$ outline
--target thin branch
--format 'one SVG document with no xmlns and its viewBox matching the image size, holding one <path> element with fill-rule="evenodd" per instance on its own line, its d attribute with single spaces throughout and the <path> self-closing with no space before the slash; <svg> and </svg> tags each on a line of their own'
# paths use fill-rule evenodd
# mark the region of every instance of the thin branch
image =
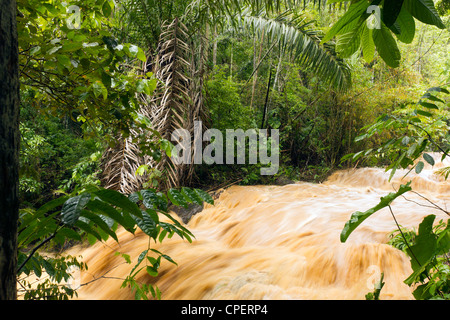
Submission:
<svg viewBox="0 0 450 320">
<path fill-rule="evenodd" d="M 106 276 L 107 274 L 116 268 L 123 264 L 127 263 L 128 262 L 123 262 L 119 264 L 106 271 L 102 276 L 96 277 L 93 274 L 92 276 L 94 279 L 82 284 L 80 284 L 80 287 L 84 286 L 89 285 L 89 284 L 101 279 L 107 279 L 120 280 L 124 281 L 125 279 L 117 277 L 112 277 Z"/>
<path fill-rule="evenodd" d="M 412 257 L 415 259 L 419 266 L 421 266 L 421 264 L 417 258 L 414 254 L 403 232 L 400 227 L 394 214 L 390 205 L 388 205 L 389 209 L 397 227 L 402 236 L 404 241 L 407 246 Z M 428 275 L 427 276 L 428 278 Z"/>
<path fill-rule="evenodd" d="M 415 191 L 412 190 L 410 191 L 416 194 L 427 201 L 428 202 L 435 208 L 442 211 L 443 212 L 448 215 L 450 215 L 450 213 L 433 202 L 424 196 Z M 427 206 L 430 207 L 432 206 Z"/>
<path fill-rule="evenodd" d="M 410 124 L 417 128 L 423 130 L 421 131 L 425 132 L 429 139 L 432 144 L 436 146 L 439 150 L 441 152 L 447 157 L 448 156 L 450 156 L 445 150 L 443 150 L 441 146 L 434 141 L 430 133 L 420 126 L 412 122 L 409 122 L 409 124 Z"/>
<path fill-rule="evenodd" d="M 21 270 L 25 265 L 31 258 L 37 250 L 47 243 L 56 236 L 58 230 L 54 230 L 56 231 L 52 235 L 45 239 L 38 245 L 34 248 L 25 260 L 19 267 L 17 270 L 17 274 L 19 274 Z"/>
<path fill-rule="evenodd" d="M 242 94 L 244 90 L 245 86 L 252 78 L 255 73 L 259 68 L 261 64 L 269 53 L 271 52 L 274 47 L 278 42 L 279 41 L 275 41 L 267 51 L 263 57 L 261 59 L 256 67 L 253 71 L 249 78 L 247 80 L 244 84 L 241 90 L 240 94 Z"/>
</svg>

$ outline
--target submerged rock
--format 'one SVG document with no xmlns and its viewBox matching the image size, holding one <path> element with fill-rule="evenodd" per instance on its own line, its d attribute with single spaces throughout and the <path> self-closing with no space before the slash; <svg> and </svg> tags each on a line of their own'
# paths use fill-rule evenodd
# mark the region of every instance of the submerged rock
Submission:
<svg viewBox="0 0 450 320">
<path fill-rule="evenodd" d="M 185 208 L 181 206 L 176 206 L 174 205 L 169 208 L 169 211 L 173 211 L 174 212 L 182 219 L 183 223 L 187 224 L 194 215 L 203 210 L 204 206 L 193 203 L 189 204 L 187 208 Z"/>
<path fill-rule="evenodd" d="M 275 181 L 275 185 L 283 186 L 286 185 L 291 184 L 295 184 L 295 181 L 292 180 L 285 176 L 278 176 Z"/>
</svg>

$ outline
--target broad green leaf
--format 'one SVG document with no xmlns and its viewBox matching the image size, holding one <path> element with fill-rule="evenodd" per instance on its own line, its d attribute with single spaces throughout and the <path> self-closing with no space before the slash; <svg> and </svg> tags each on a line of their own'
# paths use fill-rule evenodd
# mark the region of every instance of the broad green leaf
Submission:
<svg viewBox="0 0 450 320">
<path fill-rule="evenodd" d="M 71 52 L 76 51 L 82 48 L 83 46 L 84 45 L 80 42 L 67 42 L 63 44 L 61 52 Z"/>
<path fill-rule="evenodd" d="M 61 46 L 56 46 L 54 47 L 47 52 L 48 55 L 51 55 L 55 53 L 60 49 L 63 47 Z"/>
<path fill-rule="evenodd" d="M 143 202 L 146 207 L 146 208 L 150 209 L 167 210 L 167 200 L 162 194 L 157 192 L 153 189 L 147 189 L 145 190 L 141 190 L 141 193 L 143 197 Z"/>
<path fill-rule="evenodd" d="M 345 27 L 356 19 L 359 19 L 366 11 L 370 4 L 368 1 L 359 1 L 350 5 L 350 6 L 346 13 L 335 23 L 322 40 L 321 43 L 325 43 L 332 39 L 335 36 Z"/>
<path fill-rule="evenodd" d="M 437 240 L 436 236 L 433 232 L 433 225 L 436 215 L 427 215 L 419 225 L 418 235 L 415 237 L 415 241 L 414 245 L 407 249 L 408 254 L 411 258 L 411 266 L 414 272 L 405 280 L 405 284 L 412 284 L 415 280 L 422 272 L 426 270 L 427 266 L 434 257 L 437 244 Z"/>
<path fill-rule="evenodd" d="M 347 58 L 354 54 L 360 47 L 361 35 L 363 28 L 367 28 L 366 24 L 360 20 L 354 28 L 350 31 L 343 34 L 337 36 L 336 45 L 336 50 L 342 58 Z"/>
<path fill-rule="evenodd" d="M 103 85 L 107 88 L 111 88 L 112 82 L 111 76 L 107 73 L 106 72 L 102 72 L 101 74 L 101 78 Z"/>
<path fill-rule="evenodd" d="M 162 242 L 167 234 L 167 230 L 162 230 L 159 235 L 158 240 L 160 242 Z"/>
<path fill-rule="evenodd" d="M 397 19 L 397 22 L 400 28 L 400 34 L 395 34 L 399 41 L 400 41 L 408 44 L 412 42 L 414 38 L 416 28 L 415 21 L 411 14 L 403 7 Z"/>
<path fill-rule="evenodd" d="M 401 29 L 399 23 L 395 22 L 394 24 L 389 27 L 388 27 L 395 35 L 399 35 L 401 33 Z"/>
<path fill-rule="evenodd" d="M 149 129 L 151 126 L 151 121 L 145 116 L 139 113 L 132 113 L 133 118 L 136 122 L 136 123 L 144 125 L 146 128 L 144 129 Z M 141 83 L 143 82 L 138 82 L 138 84 Z"/>
<path fill-rule="evenodd" d="M 81 236 L 74 230 L 70 228 L 66 228 L 66 227 L 59 230 L 58 233 L 64 236 L 65 238 L 72 239 L 76 240 L 81 241 Z"/>
<path fill-rule="evenodd" d="M 30 262 L 32 267 L 35 274 L 38 278 L 41 277 L 42 273 L 42 269 L 41 264 L 35 256 L 34 256 L 28 261 Z"/>
<path fill-rule="evenodd" d="M 173 204 L 177 206 L 181 206 L 186 207 L 188 206 L 188 203 L 185 198 L 181 193 L 179 190 L 174 189 L 170 189 L 167 193 L 168 197 Z"/>
<path fill-rule="evenodd" d="M 424 102 L 425 101 L 420 101 L 419 104 L 429 109 L 434 109 L 439 110 L 438 106 L 432 103 Z"/>
<path fill-rule="evenodd" d="M 132 201 L 127 197 L 121 193 L 117 191 L 108 189 L 103 189 L 95 192 L 94 194 L 104 201 L 109 204 L 120 208 L 126 212 L 142 219 L 142 215 L 141 211 L 137 205 L 137 204 Z"/>
<path fill-rule="evenodd" d="M 435 92 L 433 91 L 439 92 L 443 92 L 447 94 L 450 94 L 450 93 L 446 88 L 440 87 L 433 87 L 431 88 L 430 88 L 426 91 L 429 92 Z"/>
<path fill-rule="evenodd" d="M 409 166 L 414 164 L 413 160 L 412 160 L 405 156 L 402 160 L 401 159 L 400 166 L 404 169 L 405 169 Z"/>
<path fill-rule="evenodd" d="M 147 260 L 151 263 L 153 267 L 158 268 L 160 267 L 161 256 L 160 255 L 157 259 L 153 257 L 149 256 L 147 256 Z"/>
<path fill-rule="evenodd" d="M 396 22 L 397 18 L 398 17 L 402 7 L 403 3 L 404 0 L 384 0 L 383 11 L 382 9 L 383 14 L 382 17 L 383 21 L 387 27 L 391 26 Z"/>
<path fill-rule="evenodd" d="M 155 249 L 152 249 L 150 250 L 158 254 L 168 261 L 176 265 L 178 265 L 170 256 L 166 255 Z"/>
<path fill-rule="evenodd" d="M 388 206 L 398 197 L 407 192 L 413 190 L 410 186 L 411 182 L 409 182 L 405 185 L 401 185 L 398 191 L 394 193 L 392 192 L 385 196 L 381 198 L 379 203 L 375 206 L 364 212 L 357 211 L 352 214 L 350 220 L 347 221 L 341 233 L 340 238 L 341 242 L 345 242 L 353 231 L 364 221 L 373 214 L 378 211 Z"/>
<path fill-rule="evenodd" d="M 415 18 L 422 22 L 427 24 L 434 25 L 441 29 L 445 29 L 446 28 L 441 19 L 435 8 L 433 0 L 405 0 L 404 5 L 405 9 L 409 11 Z"/>
<path fill-rule="evenodd" d="M 429 292 L 426 288 L 428 285 L 428 283 L 424 284 L 422 284 L 416 287 L 412 294 L 416 300 L 427 300 L 431 298 L 431 294 Z"/>
<path fill-rule="evenodd" d="M 143 62 L 146 62 L 147 59 L 145 54 L 143 50 L 140 48 L 138 48 L 137 57 L 137 58 Z"/>
<path fill-rule="evenodd" d="M 57 8 L 55 8 L 55 6 L 51 4 L 47 3 L 43 3 L 42 5 L 47 9 L 50 14 L 55 15 L 59 14 L 59 12 Z"/>
<path fill-rule="evenodd" d="M 94 212 L 99 213 L 97 214 L 102 214 L 109 217 L 128 230 L 132 230 L 134 227 L 135 223 L 131 218 L 131 221 L 126 219 L 125 218 L 121 213 L 114 208 L 114 207 L 107 203 L 98 199 L 93 199 L 95 200 L 91 201 L 87 204 L 87 208 Z"/>
<path fill-rule="evenodd" d="M 174 147 L 172 143 L 169 141 L 165 139 L 161 139 L 160 141 L 161 145 L 161 149 L 165 151 L 168 157 L 171 157 L 172 155 L 172 151 Z"/>
<path fill-rule="evenodd" d="M 161 300 L 161 292 L 160 290 L 156 285 L 155 289 L 156 287 L 155 291 L 156 289 L 156 298 L 157 300 Z"/>
<path fill-rule="evenodd" d="M 450 250 L 450 218 L 447 222 L 447 226 L 446 230 L 440 233 L 438 238 L 437 241 L 438 249 L 442 252 L 449 252 Z"/>
<path fill-rule="evenodd" d="M 136 91 L 140 93 L 142 93 L 142 92 L 148 95 L 151 95 L 151 89 L 149 85 L 148 84 L 148 80 L 146 79 L 140 79 L 142 80 L 138 80 L 136 86 Z"/>
<path fill-rule="evenodd" d="M 149 169 L 148 165 L 144 164 L 145 165 L 140 165 L 136 170 L 136 175 L 138 175 L 143 176 Z M 140 199 L 138 199 L 135 201 L 133 202 L 138 202 L 136 201 Z"/>
<path fill-rule="evenodd" d="M 90 48 L 98 46 L 100 44 L 97 42 L 84 42 L 83 44 L 82 42 L 82 47 L 86 48 Z"/>
<path fill-rule="evenodd" d="M 91 196 L 88 192 L 80 195 L 73 197 L 67 200 L 64 204 L 61 211 L 62 219 L 63 223 L 67 225 L 72 226 L 77 222 L 80 216 L 82 211 L 90 200 Z"/>
<path fill-rule="evenodd" d="M 25 228 L 20 228 L 17 241 L 18 241 L 19 247 L 24 247 L 30 243 L 38 239 L 43 236 L 47 236 L 54 233 L 57 228 L 54 218 L 60 213 L 57 211 L 53 213 L 45 216 L 41 219 L 36 218 L 30 220 L 26 224 L 24 222 Z"/>
<path fill-rule="evenodd" d="M 416 113 L 423 116 L 428 117 L 432 117 L 433 115 L 432 113 L 422 110 L 416 110 Z"/>
<path fill-rule="evenodd" d="M 87 223 L 81 220 L 78 220 L 75 224 L 75 226 L 79 228 L 85 232 L 88 236 L 88 240 L 90 236 L 91 237 L 100 241 L 102 241 L 102 238 L 100 234 L 95 230 Z M 91 239 L 89 240 L 90 244 L 96 243 L 94 242 L 96 241 L 92 241 Z"/>
<path fill-rule="evenodd" d="M 136 58 L 138 54 L 139 50 L 139 47 L 135 45 L 131 44 L 125 44 L 124 49 L 125 53 L 131 58 Z"/>
<path fill-rule="evenodd" d="M 35 213 L 33 217 L 34 218 L 40 217 L 42 215 L 64 204 L 70 197 L 68 196 L 64 196 L 57 198 L 46 203 L 39 208 Z"/>
<path fill-rule="evenodd" d="M 203 200 L 195 190 L 186 187 L 182 187 L 181 191 L 183 195 L 189 199 L 190 199 L 190 202 L 193 202 L 199 205 L 201 205 L 203 204 Z"/>
<path fill-rule="evenodd" d="M 97 215 L 88 210 L 83 210 L 81 214 L 84 218 L 85 217 L 95 224 L 100 228 L 107 234 L 112 237 L 118 242 L 118 239 L 116 234 L 115 233 L 100 216 Z M 102 237 L 103 240 L 106 240 L 105 237 Z"/>
<path fill-rule="evenodd" d="M 106 17 L 110 17 L 112 13 L 112 9 L 110 4 L 108 0 L 106 0 L 103 4 L 102 9 L 103 15 Z"/>
<path fill-rule="evenodd" d="M 368 63 L 372 62 L 374 58 L 375 52 L 375 45 L 373 39 L 373 29 L 368 28 L 366 24 L 364 24 L 363 31 L 361 38 L 361 44 L 363 55 L 364 60 Z"/>
<path fill-rule="evenodd" d="M 128 195 L 128 199 L 135 203 L 137 203 L 141 200 L 143 199 L 140 191 L 135 191 L 137 192 L 134 192 Z M 136 175 L 138 171 L 137 169 L 136 173 Z"/>
<path fill-rule="evenodd" d="M 445 101 L 435 96 L 428 92 L 426 92 L 422 97 L 422 98 L 431 100 L 432 101 L 438 102 L 445 103 Z"/>
<path fill-rule="evenodd" d="M 136 220 L 137 224 L 142 231 L 146 234 L 152 238 L 156 239 L 158 232 L 156 222 L 148 212 L 142 211 L 142 215 L 143 217 L 142 219 L 136 218 Z"/>
<path fill-rule="evenodd" d="M 51 263 L 46 259 L 42 259 L 42 261 L 41 262 L 47 273 L 51 278 L 54 278 L 55 274 L 55 269 Z M 50 261 L 52 260 L 50 259 L 49 259 Z"/>
<path fill-rule="evenodd" d="M 90 60 L 87 58 L 82 58 L 80 61 L 81 65 L 85 71 L 86 70 L 89 69 L 90 65 Z"/>
<path fill-rule="evenodd" d="M 72 66 L 71 61 L 69 57 L 69 56 L 61 54 L 57 56 L 58 65 L 59 63 L 62 67 L 71 68 Z"/>
<path fill-rule="evenodd" d="M 423 156 L 424 160 L 428 162 L 430 165 L 434 166 L 435 164 L 434 158 L 428 154 L 426 153 L 424 153 Z"/>
<path fill-rule="evenodd" d="M 108 99 L 107 98 L 108 92 L 106 88 L 101 81 L 95 81 L 97 82 L 93 83 L 92 88 L 94 95 L 97 99 L 100 95 L 102 95 L 104 100 Z"/>
<path fill-rule="evenodd" d="M 146 211 L 145 209 L 145 213 L 149 215 L 153 221 L 157 224 L 159 224 L 159 218 L 158 214 L 155 210 L 151 209 L 147 209 Z"/>
<path fill-rule="evenodd" d="M 41 48 L 40 46 L 33 46 L 35 47 L 31 48 L 30 53 L 30 55 L 33 55 L 39 52 L 40 52 Z"/>
<path fill-rule="evenodd" d="M 396 42 L 392 35 L 390 30 L 381 22 L 381 29 L 373 29 L 373 39 L 377 50 L 381 58 L 385 61 L 387 65 L 393 68 L 397 68 L 400 64 L 401 55 Z"/>
<path fill-rule="evenodd" d="M 158 276 L 158 272 L 156 268 L 149 266 L 147 266 L 146 269 L 147 273 L 151 276 L 153 277 L 157 277 Z"/>
<path fill-rule="evenodd" d="M 131 275 L 134 277 L 133 273 L 145 258 L 149 250 L 147 249 L 140 253 L 140 256 L 139 254 L 137 262 L 136 264 L 130 272 L 130 276 Z"/>
<path fill-rule="evenodd" d="M 194 189 L 194 190 L 203 201 L 209 204 L 214 205 L 214 201 L 210 194 L 209 194 L 203 190 L 199 189 Z"/>
<path fill-rule="evenodd" d="M 421 161 L 419 161 L 416 166 L 415 169 L 415 171 L 417 174 L 421 174 L 419 173 L 423 170 L 424 166 L 424 163 Z"/>
<path fill-rule="evenodd" d="M 396 161 L 396 162 L 389 166 L 388 168 L 392 168 L 390 175 L 388 180 L 391 181 L 398 167 L 403 163 L 404 159 L 406 156 L 406 152 L 403 152 L 400 156 Z"/>
<path fill-rule="evenodd" d="M 173 218 L 170 214 L 163 212 L 161 213 L 163 214 L 169 218 L 173 223 L 173 225 L 168 223 L 160 222 L 160 226 L 165 230 L 171 233 L 175 232 L 183 238 L 186 237 L 186 238 L 189 242 L 193 241 L 189 238 L 189 235 L 193 237 L 195 236 L 186 228 L 180 224 L 180 222 Z M 169 239 L 171 237 L 170 233 L 169 235 Z"/>
</svg>

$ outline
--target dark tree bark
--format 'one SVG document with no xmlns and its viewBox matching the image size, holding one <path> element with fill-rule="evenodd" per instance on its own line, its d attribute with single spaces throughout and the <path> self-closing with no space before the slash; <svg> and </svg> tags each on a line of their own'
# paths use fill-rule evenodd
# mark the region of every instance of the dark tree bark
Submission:
<svg viewBox="0 0 450 320">
<path fill-rule="evenodd" d="M 17 299 L 16 280 L 17 252 L 17 229 L 19 204 L 18 195 L 19 135 L 19 76 L 18 53 L 18 39 L 16 23 L 16 0 L 0 0 L 0 300 L 13 300 Z"/>
</svg>

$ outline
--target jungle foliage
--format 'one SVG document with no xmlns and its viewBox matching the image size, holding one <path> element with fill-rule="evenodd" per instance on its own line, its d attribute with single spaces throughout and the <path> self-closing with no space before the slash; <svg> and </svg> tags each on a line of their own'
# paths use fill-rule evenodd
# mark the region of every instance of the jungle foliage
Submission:
<svg viewBox="0 0 450 320">
<path fill-rule="evenodd" d="M 335 169 L 356 165 L 386 165 L 393 171 L 410 166 L 418 173 L 430 159 L 426 152 L 440 150 L 446 157 L 448 150 L 448 99 L 437 95 L 448 93 L 443 84 L 449 82 L 448 1 L 421 0 L 389 1 L 308 1 L 231 0 L 219 1 L 94 0 L 65 2 L 49 0 L 17 0 L 21 94 L 20 216 L 18 234 L 18 281 L 25 299 L 68 299 L 77 294 L 70 284 L 70 270 L 89 268 L 76 258 L 58 254 L 75 243 L 117 240 L 116 231 L 120 226 L 133 233 L 138 228 L 156 242 L 175 235 L 189 241 L 195 236 L 168 212 L 169 205 L 186 206 L 190 203 L 213 203 L 211 196 L 205 191 L 234 183 L 248 184 L 275 183 L 281 178 L 321 182 Z M 193 122 L 201 119 L 205 127 L 221 129 L 280 129 L 281 166 L 278 175 L 267 177 L 259 175 L 259 165 L 175 165 L 171 160 L 170 133 L 178 128 L 193 130 Z M 416 298 L 448 297 L 448 278 L 443 277 L 442 252 L 448 249 L 448 226 L 432 231 L 432 217 L 427 217 L 411 241 L 400 247 L 429 252 L 420 265 L 412 260 L 413 272 L 407 284 L 421 283 Z M 158 288 L 137 283 L 134 279 L 139 271 L 156 277 L 161 262 L 177 263 L 170 257 L 148 247 L 133 265 L 126 253 L 120 253 L 130 265 L 130 274 L 121 284 L 134 290 L 137 299 L 162 298 Z M 398 192 L 387 196 L 378 207 L 354 215 L 343 233 L 344 241 L 363 219 L 400 196 Z M 380 29 L 369 28 L 368 21 L 376 22 L 375 13 L 366 12 L 371 4 L 381 9 Z M 27 276 L 49 274 L 49 279 L 34 289 Z M 167 217 L 171 222 L 162 222 L 161 216 Z M 370 298 L 380 297 L 377 290 Z"/>
</svg>

